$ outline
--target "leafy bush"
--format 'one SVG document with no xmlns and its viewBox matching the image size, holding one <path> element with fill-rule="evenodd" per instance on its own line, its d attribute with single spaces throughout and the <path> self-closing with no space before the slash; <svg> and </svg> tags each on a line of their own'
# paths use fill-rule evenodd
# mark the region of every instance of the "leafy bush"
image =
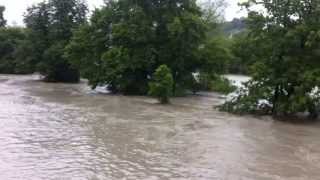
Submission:
<svg viewBox="0 0 320 180">
<path fill-rule="evenodd" d="M 206 53 L 201 53 L 199 47 L 203 45 L 206 36 L 207 24 L 197 3 L 193 1 L 181 1 L 178 6 L 172 6 L 172 1 L 108 1 L 103 8 L 94 11 L 89 22 L 76 31 L 67 49 L 67 56 L 71 63 L 80 70 L 82 75 L 89 80 L 90 85 L 94 87 L 97 85 L 106 85 L 111 88 L 112 92 L 133 95 L 146 95 L 148 92 L 150 79 L 155 71 L 160 65 L 165 64 L 171 69 L 175 83 L 173 90 L 175 96 L 183 95 L 187 84 L 185 78 L 189 76 L 197 70 L 202 68 L 202 62 L 209 59 Z M 214 55 L 218 53 L 212 53 L 209 55 Z"/>
<path fill-rule="evenodd" d="M 165 104 L 169 103 L 169 98 L 172 94 L 174 81 L 172 76 L 171 71 L 166 65 L 163 65 L 159 66 L 153 76 L 153 82 L 149 83 L 149 88 L 150 86 L 149 93 L 150 95 L 158 98 L 160 102 L 160 103 Z"/>
<path fill-rule="evenodd" d="M 45 81 L 52 82 L 64 82 L 75 83 L 79 81 L 80 75 L 77 69 L 70 64 L 68 56 L 64 56 L 66 47 L 73 36 L 73 31 L 86 22 L 87 5 L 84 1 L 74 0 L 51 0 L 40 2 L 28 8 L 24 20 L 28 34 L 27 35 L 27 39 L 29 43 L 29 47 L 32 52 L 27 57 L 35 61 L 34 65 L 37 65 L 38 71 L 45 76 Z"/>
<path fill-rule="evenodd" d="M 195 83 L 193 83 L 194 88 L 192 88 L 197 90 L 197 91 L 201 90 L 206 91 L 213 91 L 225 94 L 228 94 L 234 92 L 237 88 L 236 86 L 232 85 L 232 83 L 227 79 L 219 75 L 206 73 L 201 72 L 195 78 L 197 82 Z"/>
<path fill-rule="evenodd" d="M 278 117 L 283 117 L 294 116 L 302 114 L 308 114 L 312 118 L 317 118 L 319 111 L 320 100 L 317 95 L 318 93 L 317 87 L 320 87 L 319 53 L 320 41 L 319 27 L 320 29 L 319 11 L 309 9 L 309 4 L 305 1 L 295 0 L 290 3 L 286 3 L 286 1 L 275 1 L 264 0 L 260 1 L 250 1 L 243 4 L 249 11 L 249 15 L 247 20 L 248 28 L 248 34 L 239 45 L 239 55 L 243 60 L 258 59 L 251 65 L 249 70 L 252 81 L 245 86 L 247 91 L 224 105 L 226 110 L 234 112 L 263 112 Z M 258 4 L 264 6 L 268 13 L 261 13 L 251 8 Z M 300 15 L 296 18 L 291 18 L 296 14 Z M 250 45 L 248 50 L 246 44 Z M 246 47 L 244 52 L 242 47 Z M 260 103 L 264 101 L 268 103 Z"/>
<path fill-rule="evenodd" d="M 3 27 L 1 28 L 0 29 L 0 73 L 13 74 L 25 74 L 32 73 L 33 71 L 32 64 L 30 60 L 24 55 L 28 54 L 25 43 L 26 35 L 24 28 Z"/>
<path fill-rule="evenodd" d="M 210 85 L 211 90 L 217 92 L 225 94 L 228 94 L 234 92 L 237 88 L 236 86 L 232 85 L 232 83 L 227 79 L 223 77 L 219 76 L 215 76 L 215 77 L 211 82 L 211 87 Z"/>
<path fill-rule="evenodd" d="M 246 86 L 241 89 L 228 98 L 226 102 L 220 107 L 220 110 L 240 114 L 247 114 L 245 113 L 264 115 L 273 115 L 279 117 L 283 117 L 294 116 L 298 113 L 308 113 L 310 118 L 317 118 L 319 113 L 320 101 L 320 92 L 318 88 L 314 88 L 308 93 L 299 94 L 300 93 L 290 95 L 288 89 L 283 89 L 268 87 L 262 82 L 254 81 L 250 81 L 244 85 Z M 296 91 L 302 89 L 302 87 L 296 87 Z"/>
<path fill-rule="evenodd" d="M 44 54 L 45 61 L 40 62 L 38 66 L 38 69 L 41 74 L 45 75 L 45 81 L 50 82 L 63 82 L 74 83 L 79 82 L 80 78 L 80 76 L 78 70 L 72 67 L 64 57 L 63 54 L 65 45 L 63 44 L 65 43 L 56 43 L 46 50 Z"/>
<path fill-rule="evenodd" d="M 227 100 L 226 101 L 220 108 L 220 110 L 239 114 L 251 113 L 254 114 L 268 114 L 272 110 L 272 106 L 269 102 L 269 94 L 272 93 L 268 90 L 263 88 L 260 83 L 254 82 L 255 81 L 250 81 L 246 83 L 245 82 L 245 87 L 241 88 L 234 93 L 228 96 Z"/>
</svg>

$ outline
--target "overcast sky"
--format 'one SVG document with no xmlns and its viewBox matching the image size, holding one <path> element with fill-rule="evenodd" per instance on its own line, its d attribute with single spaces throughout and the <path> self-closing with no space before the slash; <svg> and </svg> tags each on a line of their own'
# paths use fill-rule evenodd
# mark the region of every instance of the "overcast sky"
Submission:
<svg viewBox="0 0 320 180">
<path fill-rule="evenodd" d="M 6 8 L 5 17 L 7 20 L 9 25 L 15 24 L 22 25 L 23 23 L 23 15 L 26 10 L 26 8 L 30 6 L 35 3 L 43 1 L 44 0 L 0 0 L 0 5 L 4 5 Z M 225 11 L 225 16 L 226 20 L 231 20 L 235 17 L 239 17 L 244 15 L 244 12 L 240 12 L 240 8 L 237 6 L 238 0 L 227 0 L 228 6 L 226 10 Z M 103 0 L 87 0 L 90 6 L 90 9 L 94 9 L 94 7 L 98 7 L 102 5 L 103 4 Z"/>
</svg>

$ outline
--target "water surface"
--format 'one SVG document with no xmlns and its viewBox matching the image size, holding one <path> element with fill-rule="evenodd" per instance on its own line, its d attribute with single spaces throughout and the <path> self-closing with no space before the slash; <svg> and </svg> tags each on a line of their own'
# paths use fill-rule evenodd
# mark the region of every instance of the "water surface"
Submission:
<svg viewBox="0 0 320 180">
<path fill-rule="evenodd" d="M 100 94 L 90 90 L 85 84 L 47 84 L 37 81 L 37 76 L 18 76 L 0 75 L 0 179 L 58 180 L 63 179 L 89 180 L 102 179 L 139 179 L 153 179 L 230 180 L 275 180 L 280 179 L 291 180 L 320 179 L 320 128 L 319 123 L 304 125 L 275 122 L 269 118 L 239 117 L 218 111 L 212 108 L 223 101 L 220 95 L 213 93 L 206 93 L 196 96 L 173 99 L 172 105 L 166 106 L 157 105 L 155 100 L 144 97 L 133 97 L 115 96 Z"/>
</svg>

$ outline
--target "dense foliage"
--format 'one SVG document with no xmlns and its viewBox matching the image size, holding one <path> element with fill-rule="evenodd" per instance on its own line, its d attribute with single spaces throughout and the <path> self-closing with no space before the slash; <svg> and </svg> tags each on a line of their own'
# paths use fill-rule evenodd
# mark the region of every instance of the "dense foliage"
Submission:
<svg viewBox="0 0 320 180">
<path fill-rule="evenodd" d="M 33 59 L 38 65 L 37 70 L 44 75 L 46 80 L 49 81 L 75 82 L 79 81 L 79 73 L 77 69 L 72 67 L 68 61 L 64 56 L 64 50 L 70 39 L 71 39 L 73 30 L 77 29 L 80 25 L 86 22 L 86 16 L 87 8 L 85 3 L 81 0 L 48 0 L 34 5 L 28 9 L 25 15 L 25 23 L 27 27 L 29 45 L 31 50 L 27 58 Z"/>
<path fill-rule="evenodd" d="M 219 7 L 223 5 L 223 0 L 206 3 L 200 8 L 195 0 L 153 1 L 140 0 L 136 1 L 124 0 L 112 1 L 105 1 L 105 6 L 94 11 L 88 23 L 86 19 L 87 7 L 83 0 L 50 0 L 38 3 L 28 8 L 25 14 L 25 28 L 7 28 L 0 32 L 3 49 L 1 65 L 2 73 L 26 73 L 39 72 L 44 76 L 46 81 L 53 82 L 77 82 L 80 76 L 89 79 L 90 85 L 94 88 L 99 85 L 107 85 L 111 92 L 129 94 L 147 94 L 149 90 L 149 82 L 154 78 L 153 74 L 160 65 L 165 65 L 172 71 L 173 81 L 172 95 L 183 95 L 190 90 L 194 92 L 201 90 L 206 90 L 195 77 L 195 73 L 206 74 L 215 74 L 224 73 L 231 56 L 226 38 L 222 37 L 218 27 L 219 16 L 217 12 Z M 3 18 L 3 12 L 5 8 L 1 7 L 0 22 L 4 29 L 6 22 Z"/>
<path fill-rule="evenodd" d="M 89 21 L 87 21 L 87 6 L 83 0 L 49 0 L 34 5 L 27 9 L 24 20 L 26 28 L 7 27 L 3 14 L 5 8 L 0 5 L 0 73 L 29 73 L 38 71 L 45 76 L 45 80 L 52 82 L 77 82 L 81 76 L 88 79 L 91 86 L 106 85 L 113 92 L 117 93 L 145 95 L 149 93 L 165 103 L 171 95 L 175 96 L 184 94 L 191 91 L 210 90 L 229 93 L 235 89 L 230 82 L 218 75 L 229 72 L 248 74 L 253 77 L 237 95 L 224 104 L 223 109 L 234 112 L 260 112 L 277 116 L 308 112 L 310 116 L 316 117 L 320 108 L 320 60 L 320 2 L 313 0 L 250 0 L 242 5 L 250 11 L 247 19 L 236 19 L 230 22 L 223 22 L 217 12 L 216 4 L 223 4 L 222 0 L 200 7 L 195 0 L 160 0 L 156 1 L 138 0 L 108 0 L 103 7 L 94 11 Z M 257 11 L 255 6 L 261 6 L 264 10 Z"/>
<path fill-rule="evenodd" d="M 11 74 L 23 74 L 32 72 L 33 70 L 31 66 L 31 62 L 23 56 L 24 50 L 25 52 L 24 45 L 26 37 L 25 36 L 24 29 L 20 28 L 16 28 L 6 27 L 4 28 L 0 28 L 0 73 Z"/>
<path fill-rule="evenodd" d="M 215 75 L 214 78 L 213 77 L 210 84 L 210 88 L 209 90 L 216 92 L 217 92 L 228 95 L 229 94 L 237 90 L 237 88 L 231 81 L 224 77 Z"/>
<path fill-rule="evenodd" d="M 226 78 L 220 75 L 212 73 L 208 73 L 203 71 L 198 74 L 195 74 L 195 81 L 191 81 L 189 82 L 194 83 L 191 90 L 195 93 L 199 91 L 212 91 L 224 94 L 228 94 L 234 92 L 237 88 L 238 87 L 234 86 L 232 82 Z"/>
<path fill-rule="evenodd" d="M 157 97 L 162 104 L 166 104 L 169 103 L 169 97 L 172 96 L 172 92 L 174 81 L 173 82 L 173 77 L 171 73 L 171 70 L 165 65 L 160 65 L 156 70 L 156 71 L 153 76 L 153 80 L 150 84 L 149 82 L 149 95 Z"/>
<path fill-rule="evenodd" d="M 287 0 L 277 1 L 267 0 L 253 1 L 243 4 L 249 8 L 260 3 L 265 9 L 266 13 L 258 12 L 251 9 L 247 23 L 249 30 L 248 37 L 250 44 L 254 44 L 255 50 L 250 52 L 250 56 L 253 56 L 259 60 L 253 65 L 251 74 L 253 78 L 251 82 L 247 83 L 246 88 L 240 95 L 226 104 L 225 109 L 238 112 L 256 112 L 258 111 L 278 116 L 287 115 L 293 115 L 300 112 L 309 112 L 310 117 L 316 117 L 319 110 L 320 99 L 318 88 L 320 84 L 320 52 L 320 18 L 320 2 L 312 0 Z"/>
<path fill-rule="evenodd" d="M 25 51 L 24 46 L 24 45 L 26 41 L 25 30 L 22 28 L 6 27 L 6 20 L 4 19 L 4 15 L 5 7 L 1 6 L 0 7 L 0 73 L 11 74 L 11 73 L 16 74 L 22 74 L 29 73 L 33 71 L 31 64 L 31 63 L 28 58 L 23 57 Z"/>
<path fill-rule="evenodd" d="M 243 32 L 233 35 L 230 47 L 230 50 L 232 54 L 232 58 L 231 59 L 228 67 L 228 71 L 233 74 L 246 74 L 246 75 L 250 74 L 251 67 L 258 61 L 260 57 L 256 54 L 258 54 L 254 37 L 250 36 L 247 31 L 243 31 Z"/>
<path fill-rule="evenodd" d="M 200 45 L 203 44 L 206 30 L 206 24 L 204 20 L 200 9 L 194 0 L 154 1 L 136 1 L 120 0 L 118 1 L 109 1 L 103 9 L 95 11 L 89 24 L 82 26 L 75 34 L 72 41 L 67 48 L 67 55 L 71 60 L 72 64 L 80 69 L 84 77 L 88 78 L 93 87 L 99 85 L 108 84 L 110 89 L 115 92 L 121 92 L 127 94 L 146 94 L 148 91 L 148 83 L 152 75 L 156 68 L 163 64 L 167 65 L 171 69 L 174 81 L 173 94 L 181 88 L 187 88 L 192 73 L 197 71 L 202 65 L 200 53 Z"/>
<path fill-rule="evenodd" d="M 6 21 L 4 17 L 5 6 L 4 8 L 4 6 L 0 6 L 0 28 L 7 26 L 6 25 Z"/>
</svg>

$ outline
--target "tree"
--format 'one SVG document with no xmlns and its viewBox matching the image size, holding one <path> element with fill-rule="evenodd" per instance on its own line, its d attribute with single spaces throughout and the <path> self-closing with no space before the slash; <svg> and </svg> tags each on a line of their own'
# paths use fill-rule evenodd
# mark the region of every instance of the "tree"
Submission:
<svg viewBox="0 0 320 180">
<path fill-rule="evenodd" d="M 156 70 L 153 76 L 153 82 L 149 83 L 150 88 L 149 91 L 149 95 L 157 97 L 159 99 L 160 103 L 165 104 L 169 103 L 169 97 L 172 96 L 172 92 L 174 81 L 173 83 L 173 78 L 170 69 L 165 65 L 160 65 Z"/>
<path fill-rule="evenodd" d="M 228 69 L 230 73 L 237 74 L 246 74 L 248 75 L 253 64 L 257 62 L 261 56 L 258 52 L 256 44 L 257 44 L 257 39 L 256 39 L 249 35 L 247 31 L 245 31 L 240 33 L 236 34 L 232 37 L 232 41 L 230 49 L 233 57 L 231 58 L 230 63 Z M 264 53 L 261 50 L 260 53 Z"/>
<path fill-rule="evenodd" d="M 46 61 L 44 58 L 44 54 L 46 50 L 50 47 L 52 42 L 50 39 L 50 5 L 44 2 L 42 2 L 28 8 L 26 13 L 25 16 L 24 21 L 26 25 L 26 33 L 27 37 L 25 45 L 24 49 L 25 48 L 30 50 L 26 52 L 25 57 L 30 59 L 30 60 L 34 66 L 35 70 L 39 70 L 38 65 L 39 67 L 39 64 Z"/>
<path fill-rule="evenodd" d="M 33 46 L 34 54 L 29 55 L 38 62 L 38 69 L 45 77 L 46 81 L 78 82 L 80 77 L 78 70 L 71 66 L 71 65 L 64 55 L 64 50 L 72 36 L 72 32 L 82 24 L 86 23 L 86 17 L 87 7 L 85 2 L 81 0 L 51 0 L 48 2 L 45 1 L 29 8 L 25 17 L 25 22 L 29 31 L 28 39 L 34 44 Z"/>
<path fill-rule="evenodd" d="M 71 63 L 80 69 L 82 74 L 86 75 L 93 86 L 107 84 L 113 92 L 120 92 L 126 94 L 147 94 L 148 90 L 148 83 L 152 74 L 156 68 L 163 64 L 167 65 L 171 69 L 175 82 L 173 92 L 178 87 L 184 86 L 185 82 L 185 77 L 190 75 L 200 67 L 199 47 L 203 42 L 205 34 L 205 23 L 201 16 L 201 12 L 194 0 L 154 1 L 136 1 L 121 0 L 117 1 L 108 1 L 103 9 L 95 11 L 89 24 L 85 25 L 77 31 L 67 49 L 67 56 L 71 59 Z"/>
<path fill-rule="evenodd" d="M 4 8 L 4 6 L 0 6 L 0 28 L 5 27 L 7 22 L 4 17 L 5 6 Z"/>
<path fill-rule="evenodd" d="M 252 74 L 253 80 L 247 84 L 248 91 L 240 95 L 236 100 L 231 103 L 230 110 L 247 110 L 242 107 L 248 107 L 248 111 L 254 112 L 260 110 L 261 100 L 267 100 L 268 106 L 266 112 L 276 116 L 293 115 L 299 112 L 309 112 L 310 116 L 316 117 L 320 102 L 317 94 L 320 92 L 315 88 L 320 86 L 320 81 L 319 77 L 320 71 L 319 53 L 320 43 L 320 35 L 319 31 L 320 25 L 320 21 L 319 17 L 320 13 L 320 2 L 311 0 L 291 0 L 275 1 L 267 0 L 253 1 L 253 0 L 244 4 L 247 8 L 259 4 L 264 6 L 266 13 L 262 13 L 251 10 L 249 13 L 249 17 L 247 22 L 249 30 L 249 37 L 254 39 L 256 50 L 251 52 L 260 60 L 254 64 Z"/>
<path fill-rule="evenodd" d="M 31 63 L 29 63 L 28 59 L 25 59 L 25 57 L 21 58 L 21 49 L 26 38 L 25 34 L 25 30 L 21 28 L 16 28 L 8 27 L 6 28 L 0 28 L 0 73 L 13 74 L 22 74 L 31 73 L 32 71 Z"/>
<path fill-rule="evenodd" d="M 25 56 L 29 49 L 25 49 L 28 45 L 24 46 L 26 42 L 26 28 L 10 27 L 6 27 L 6 21 L 3 14 L 5 10 L 5 6 L 0 6 L 0 73 L 13 74 L 27 74 L 33 72 L 32 63 L 29 58 Z"/>
<path fill-rule="evenodd" d="M 186 80 L 185 82 L 185 77 L 191 76 L 193 72 L 196 72 L 201 67 L 200 51 L 200 47 L 204 42 L 207 28 L 205 21 L 202 17 L 201 9 L 197 6 L 195 1 L 189 0 L 191 1 L 184 1 L 178 2 L 176 1 L 170 2 L 167 6 L 166 2 L 160 5 L 165 11 L 160 10 L 160 18 L 159 22 L 166 22 L 163 25 L 159 26 L 160 35 L 157 39 L 159 38 L 157 58 L 160 60 L 161 64 L 167 64 L 172 71 L 175 84 L 174 87 L 174 94 L 176 94 L 177 88 L 185 88 Z M 169 8 L 164 8 L 165 7 L 171 7 Z"/>
<path fill-rule="evenodd" d="M 230 40 L 222 36 L 218 35 L 218 37 L 212 37 L 206 41 L 200 51 L 201 63 L 201 68 L 200 66 L 201 72 L 202 72 L 210 74 L 219 74 L 226 73 L 227 69 L 228 66 L 232 58 L 232 56 L 230 50 L 229 51 L 231 42 L 229 42 Z"/>
<path fill-rule="evenodd" d="M 111 36 L 106 35 L 110 30 L 111 26 L 110 22 L 112 18 L 111 14 L 112 8 L 105 8 L 95 11 L 91 19 L 91 24 L 85 24 L 75 31 L 72 39 L 66 49 L 65 55 L 69 60 L 71 64 L 79 69 L 82 77 L 89 79 L 89 84 L 94 88 L 99 85 L 103 85 L 111 83 L 104 77 L 106 77 L 105 73 L 111 73 L 103 70 L 106 68 L 102 60 L 102 56 L 109 47 L 110 46 Z"/>
</svg>

